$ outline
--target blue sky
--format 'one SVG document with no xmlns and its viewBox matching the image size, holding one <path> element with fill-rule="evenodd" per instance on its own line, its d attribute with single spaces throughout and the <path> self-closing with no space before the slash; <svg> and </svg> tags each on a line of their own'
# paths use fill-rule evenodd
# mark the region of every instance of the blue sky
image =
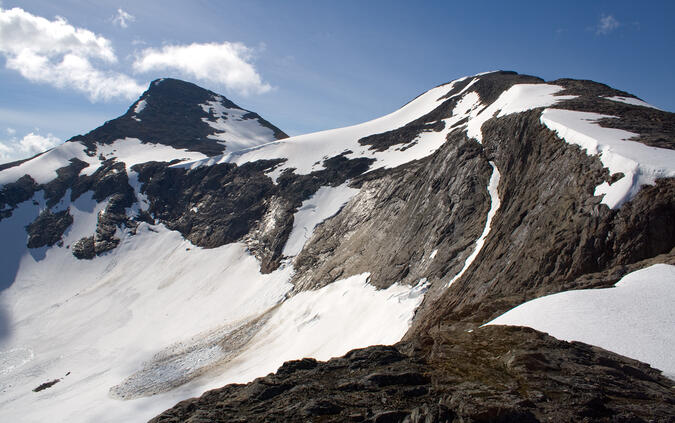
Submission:
<svg viewBox="0 0 675 423">
<path fill-rule="evenodd" d="M 183 78 L 223 94 L 241 106 L 256 111 L 288 133 L 297 134 L 353 124 L 389 113 L 427 89 L 458 77 L 496 69 L 506 69 L 536 75 L 548 80 L 563 77 L 597 80 L 632 93 L 664 110 L 675 111 L 675 53 L 675 1 L 579 1 L 553 2 L 351 1 L 329 2 L 307 1 L 105 1 L 63 0 L 57 1 L 1 1 L 0 21 L 0 162 L 20 158 L 94 128 L 124 112 L 150 80 L 165 76 Z"/>
</svg>

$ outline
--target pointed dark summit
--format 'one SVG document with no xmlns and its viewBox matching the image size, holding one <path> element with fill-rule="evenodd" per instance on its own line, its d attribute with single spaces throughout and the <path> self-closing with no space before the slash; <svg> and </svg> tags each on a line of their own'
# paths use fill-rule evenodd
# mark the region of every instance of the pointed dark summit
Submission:
<svg viewBox="0 0 675 423">
<path fill-rule="evenodd" d="M 214 129 L 207 121 L 214 120 L 213 113 L 203 106 L 215 100 L 227 109 L 237 109 L 245 111 L 243 118 L 257 120 L 260 126 L 268 128 L 273 132 L 273 139 L 287 138 L 286 134 L 256 113 L 245 110 L 221 95 L 188 82 L 170 78 L 163 78 L 151 82 L 148 88 L 125 114 L 84 135 L 74 137 L 69 141 L 79 141 L 86 145 L 93 154 L 96 150 L 96 144 L 109 144 L 117 140 L 127 138 L 137 138 L 146 143 L 155 143 L 203 153 L 208 156 L 220 155 L 227 150 L 227 146 L 213 137 Z"/>
</svg>

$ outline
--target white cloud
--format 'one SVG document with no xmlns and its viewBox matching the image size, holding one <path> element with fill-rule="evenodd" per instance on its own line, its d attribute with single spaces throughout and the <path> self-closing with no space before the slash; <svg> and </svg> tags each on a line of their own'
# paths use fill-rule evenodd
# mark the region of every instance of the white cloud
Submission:
<svg viewBox="0 0 675 423">
<path fill-rule="evenodd" d="M 16 132 L 16 130 L 12 128 L 8 128 L 10 127 L 6 128 L 6 132 L 11 136 L 15 134 Z"/>
<path fill-rule="evenodd" d="M 23 137 L 21 140 L 13 139 L 8 143 L 0 143 L 0 161 L 5 162 L 16 160 L 27 157 L 30 157 L 59 145 L 62 141 L 51 134 L 44 136 L 31 132 Z"/>
<path fill-rule="evenodd" d="M 136 17 L 132 15 L 120 8 L 117 11 L 117 15 L 112 18 L 112 22 L 114 25 L 118 25 L 122 28 L 127 28 L 129 22 L 134 22 Z"/>
<path fill-rule="evenodd" d="M 117 63 L 117 58 L 109 40 L 86 29 L 73 27 L 63 18 L 57 17 L 52 21 L 31 14 L 19 8 L 8 10 L 0 10 L 0 51 L 6 58 L 6 67 L 17 71 L 24 77 L 32 82 L 47 83 L 60 88 L 70 88 L 84 93 L 93 101 L 110 99 L 114 97 L 133 99 L 145 89 L 129 76 L 118 72 L 98 69 L 90 60 L 97 60 L 107 64 Z"/>
<path fill-rule="evenodd" d="M 600 34 L 604 35 L 608 34 L 620 26 L 619 21 L 615 19 L 613 15 L 602 15 L 596 29 L 596 34 Z"/>
<path fill-rule="evenodd" d="M 88 30 L 74 27 L 63 18 L 57 17 L 52 21 L 31 14 L 19 8 L 0 11 L 0 51 L 7 54 L 16 55 L 27 49 L 39 55 L 52 56 L 67 53 L 75 53 L 89 57 L 97 57 L 110 62 L 116 62 L 116 56 L 109 40 Z"/>
<path fill-rule="evenodd" d="M 87 94 L 92 101 L 107 100 L 117 97 L 132 99 L 138 96 L 145 89 L 134 80 L 125 74 L 108 71 L 103 71 L 95 68 L 87 58 L 72 54 L 66 54 L 59 61 L 55 61 L 27 50 L 16 56 L 7 58 L 6 67 L 20 72 L 23 77 L 33 82 L 47 83 L 59 88 L 72 88 Z"/>
<path fill-rule="evenodd" d="M 141 51 L 133 65 L 135 71 L 140 72 L 173 69 L 196 79 L 220 84 L 227 89 L 235 91 L 245 95 L 252 93 L 259 94 L 270 90 L 271 86 L 263 81 L 251 62 L 253 50 L 240 43 L 221 42 L 223 43 L 213 43 L 182 45 L 169 45 L 159 49 L 149 48 Z"/>
</svg>

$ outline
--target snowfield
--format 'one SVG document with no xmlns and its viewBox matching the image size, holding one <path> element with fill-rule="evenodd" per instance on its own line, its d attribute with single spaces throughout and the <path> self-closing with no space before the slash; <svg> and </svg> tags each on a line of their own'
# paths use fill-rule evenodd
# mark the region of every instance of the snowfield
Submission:
<svg viewBox="0 0 675 423">
<path fill-rule="evenodd" d="M 206 250 L 196 246 L 162 225 L 140 224 L 135 235 L 118 229 L 120 246 L 92 260 L 76 260 L 69 246 L 95 232 L 97 215 L 105 210 L 108 201 L 97 203 L 88 192 L 72 203 L 68 192 L 52 211 L 69 209 L 74 221 L 64 234 L 63 245 L 28 250 L 25 227 L 47 207 L 41 191 L 14 210 L 11 217 L 1 221 L 0 274 L 0 421 L 45 421 L 92 422 L 146 421 L 181 400 L 230 383 L 244 383 L 276 370 L 284 361 L 309 357 L 325 360 L 360 347 L 398 342 L 406 332 L 428 286 L 424 277 L 414 287 L 396 283 L 381 291 L 369 284 L 369 273 L 351 276 L 314 291 L 294 292 L 292 258 L 300 253 L 318 225 L 335 215 L 360 191 L 345 184 L 335 187 L 322 187 L 295 212 L 293 228 L 283 251 L 285 262 L 274 272 L 262 275 L 259 262 L 241 242 Z M 130 183 L 140 201 L 128 210 L 130 217 L 149 206 L 131 166 L 149 161 L 181 161 L 173 166 L 191 168 L 226 162 L 239 164 L 265 159 L 286 159 L 268 174 L 275 181 L 287 168 L 304 175 L 323 168 L 323 160 L 341 154 L 375 159 L 369 170 L 394 167 L 427 157 L 441 148 L 451 131 L 461 130 L 481 144 L 483 140 L 482 125 L 491 118 L 551 106 L 572 96 L 558 96 L 563 87 L 547 84 L 516 84 L 490 105 L 483 104 L 476 92 L 466 92 L 478 80 L 471 76 L 431 89 L 391 114 L 362 124 L 274 141 L 273 131 L 247 116 L 245 110 L 224 107 L 221 96 L 200 105 L 214 133 L 209 137 L 227 146 L 226 154 L 214 157 L 128 137 L 106 145 L 99 145 L 95 155 L 89 156 L 80 142 L 67 142 L 13 168 L 0 171 L 0 187 L 28 174 L 40 184 L 54 180 L 57 170 L 76 158 L 89 164 L 80 174 L 91 175 L 110 157 L 125 163 Z M 489 323 L 527 325 L 561 338 L 591 343 L 650 363 L 674 377 L 675 317 L 672 306 L 675 294 L 675 266 L 658 265 L 629 274 L 612 289 L 565 292 L 528 302 Z M 596 154 L 611 173 L 622 172 L 624 177 L 610 186 L 605 183 L 597 188 L 596 195 L 604 195 L 603 203 L 614 209 L 633 197 L 643 184 L 653 184 L 657 177 L 675 177 L 675 151 L 650 147 L 628 140 L 636 134 L 600 127 L 595 121 L 608 116 L 546 108 L 540 121 L 566 142 L 582 146 L 591 156 Z M 474 78 L 454 97 L 458 100 L 451 117 L 444 119 L 442 131 L 423 131 L 409 143 L 376 152 L 358 143 L 358 139 L 399 128 L 437 109 L 456 83 Z M 498 192 L 500 173 L 494 162 L 489 162 L 493 169 L 487 188 L 491 203 L 483 231 L 460 272 L 447 283 L 448 287 L 469 268 L 484 246 L 501 203 Z M 133 119 L 140 120 L 147 103 L 142 99 L 135 104 Z M 39 385 L 57 378 L 61 381 L 41 392 L 30 392 Z M 635 98 L 607 98 L 641 106 Z M 427 260 L 437 257 L 434 249 Z"/>
<path fill-rule="evenodd" d="M 69 422 L 110 421 L 145 421 L 182 399 L 231 382 L 245 382 L 274 371 L 286 360 L 313 357 L 324 359 L 344 354 L 354 348 L 398 341 L 406 331 L 426 288 L 421 284 L 416 287 L 397 285 L 379 291 L 367 283 L 368 274 L 354 276 L 312 292 L 303 292 L 289 298 L 293 268 L 286 265 L 269 275 L 260 274 L 258 261 L 238 242 L 214 249 L 201 249 L 184 240 L 179 233 L 143 223 L 134 237 L 123 234 L 120 247 L 92 261 L 76 260 L 66 247 L 93 228 L 94 217 L 104 203 L 94 206 L 84 200 L 70 207 L 78 223 L 66 236 L 64 246 L 44 249 L 41 256 L 24 248 L 12 285 L 1 293 L 1 310 L 10 323 L 0 341 L 0 421 L 41 421 L 53 418 Z M 38 207 L 27 201 L 13 217 L 0 223 L 4 235 L 7 225 L 22 228 L 17 220 L 36 216 Z M 30 391 L 40 384 L 59 378 L 63 380 L 38 394 Z"/>
<path fill-rule="evenodd" d="M 647 363 L 663 371 L 666 376 L 675 379 L 675 310 L 675 265 L 658 264 L 627 274 L 613 288 L 577 290 L 554 294 L 529 301 L 492 320 L 488 325 L 527 326 L 549 334 L 561 340 L 585 342 Z"/>
</svg>

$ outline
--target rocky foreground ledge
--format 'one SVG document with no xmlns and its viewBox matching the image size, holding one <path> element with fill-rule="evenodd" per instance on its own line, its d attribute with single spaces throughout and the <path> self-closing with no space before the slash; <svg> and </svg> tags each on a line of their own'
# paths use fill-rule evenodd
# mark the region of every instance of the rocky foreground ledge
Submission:
<svg viewBox="0 0 675 423">
<path fill-rule="evenodd" d="M 286 362 L 277 372 L 244 385 L 233 384 L 207 392 L 200 397 L 183 401 L 153 419 L 150 423 L 286 421 L 355 422 L 564 422 L 575 421 L 626 422 L 672 422 L 675 415 L 675 383 L 647 365 L 583 343 L 567 343 L 528 328 L 493 326 L 469 331 L 440 326 L 430 331 L 429 335 L 395 346 L 375 346 L 350 352 L 343 357 L 324 362 L 308 359 Z"/>
</svg>

